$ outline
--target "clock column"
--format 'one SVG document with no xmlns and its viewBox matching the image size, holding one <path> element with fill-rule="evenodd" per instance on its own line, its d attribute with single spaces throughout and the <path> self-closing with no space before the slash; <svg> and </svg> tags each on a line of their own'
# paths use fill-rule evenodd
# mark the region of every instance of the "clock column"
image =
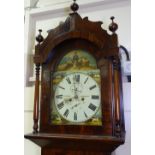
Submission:
<svg viewBox="0 0 155 155">
<path fill-rule="evenodd" d="M 34 123 L 33 128 L 33 133 L 38 133 L 38 128 L 39 112 L 39 83 L 40 67 L 40 63 L 36 63 L 36 75 L 35 86 L 34 101 L 34 106 L 33 119 Z M 40 29 L 39 28 L 39 33 L 37 37 L 36 36 L 36 40 L 38 43 L 35 48 L 35 55 L 39 54 L 39 52 L 41 41 L 42 43 L 44 39 L 42 35 L 41 34 L 42 30 Z"/>
</svg>

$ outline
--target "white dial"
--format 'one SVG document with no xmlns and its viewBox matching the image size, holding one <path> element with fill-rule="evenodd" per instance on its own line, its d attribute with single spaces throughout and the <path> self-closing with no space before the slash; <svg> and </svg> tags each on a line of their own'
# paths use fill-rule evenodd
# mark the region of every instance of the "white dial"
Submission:
<svg viewBox="0 0 155 155">
<path fill-rule="evenodd" d="M 71 122 L 83 122 L 93 117 L 98 110 L 100 106 L 100 89 L 97 83 L 94 79 L 89 76 L 85 74 L 79 73 L 75 73 L 73 74 L 67 75 L 59 84 L 56 89 L 55 94 L 55 104 L 58 111 L 61 116 L 65 119 Z"/>
</svg>

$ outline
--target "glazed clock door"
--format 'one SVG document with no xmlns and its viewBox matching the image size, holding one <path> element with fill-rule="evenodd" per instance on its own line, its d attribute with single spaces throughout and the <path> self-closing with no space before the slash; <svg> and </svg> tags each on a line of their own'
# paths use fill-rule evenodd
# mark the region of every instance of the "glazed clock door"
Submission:
<svg viewBox="0 0 155 155">
<path fill-rule="evenodd" d="M 51 114 L 51 124 L 56 125 L 88 125 L 92 126 L 97 125 L 99 126 L 102 125 L 101 95 L 100 90 L 101 92 L 100 85 L 100 71 L 97 67 L 96 62 L 92 55 L 86 51 L 82 50 L 72 50 L 65 54 L 58 65 L 56 70 L 53 75 L 52 86 L 53 92 L 51 105 L 52 109 Z"/>
</svg>

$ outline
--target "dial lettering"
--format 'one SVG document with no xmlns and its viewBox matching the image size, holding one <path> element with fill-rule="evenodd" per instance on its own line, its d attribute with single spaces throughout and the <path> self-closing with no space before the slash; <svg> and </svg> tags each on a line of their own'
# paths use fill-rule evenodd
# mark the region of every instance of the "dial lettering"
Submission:
<svg viewBox="0 0 155 155">
<path fill-rule="evenodd" d="M 74 112 L 74 120 L 77 120 L 77 114 L 78 113 Z"/>
<path fill-rule="evenodd" d="M 62 109 L 64 107 L 64 103 L 62 102 L 60 103 L 56 106 L 60 109 Z"/>
<path fill-rule="evenodd" d="M 99 99 L 99 96 L 97 95 L 92 95 L 92 99 Z"/>
<path fill-rule="evenodd" d="M 88 76 L 84 82 L 85 85 L 88 80 Z"/>
<path fill-rule="evenodd" d="M 63 115 L 66 117 L 68 116 L 69 112 L 68 108 L 64 113 Z"/>
<path fill-rule="evenodd" d="M 93 111 L 95 111 L 97 107 L 93 104 L 91 102 L 90 105 L 87 107 Z"/>
<path fill-rule="evenodd" d="M 75 75 L 75 81 L 79 83 L 80 81 L 80 75 L 78 74 L 79 75 Z"/>
<path fill-rule="evenodd" d="M 89 88 L 91 90 L 97 87 L 95 86 L 97 85 L 94 85 Z"/>
<path fill-rule="evenodd" d="M 84 112 L 85 117 L 88 118 L 87 114 Z"/>
<path fill-rule="evenodd" d="M 71 84 L 70 78 L 68 76 L 66 79 L 69 84 Z"/>
</svg>

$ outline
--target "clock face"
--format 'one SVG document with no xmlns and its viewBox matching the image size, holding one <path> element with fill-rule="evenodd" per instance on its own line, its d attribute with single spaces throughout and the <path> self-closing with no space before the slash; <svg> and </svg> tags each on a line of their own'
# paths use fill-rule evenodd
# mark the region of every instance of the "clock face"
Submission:
<svg viewBox="0 0 155 155">
<path fill-rule="evenodd" d="M 74 50 L 69 52 L 62 58 L 57 67 L 54 73 L 52 73 L 52 86 L 51 103 L 51 124 L 54 125 L 89 125 L 93 126 L 97 125 L 98 126 L 102 125 L 102 110 L 101 106 L 100 83 L 101 85 L 100 76 L 100 71 L 97 67 L 96 61 L 92 55 L 85 51 L 81 50 Z"/>
<path fill-rule="evenodd" d="M 63 78 L 63 79 L 59 84 L 56 89 L 54 97 L 55 103 L 56 108 L 58 112 L 63 118 L 64 119 L 71 122 L 84 122 L 90 119 L 95 115 L 98 110 L 100 106 L 100 89 L 96 81 L 88 75 L 76 72 L 77 73 L 70 74 Z"/>
</svg>

